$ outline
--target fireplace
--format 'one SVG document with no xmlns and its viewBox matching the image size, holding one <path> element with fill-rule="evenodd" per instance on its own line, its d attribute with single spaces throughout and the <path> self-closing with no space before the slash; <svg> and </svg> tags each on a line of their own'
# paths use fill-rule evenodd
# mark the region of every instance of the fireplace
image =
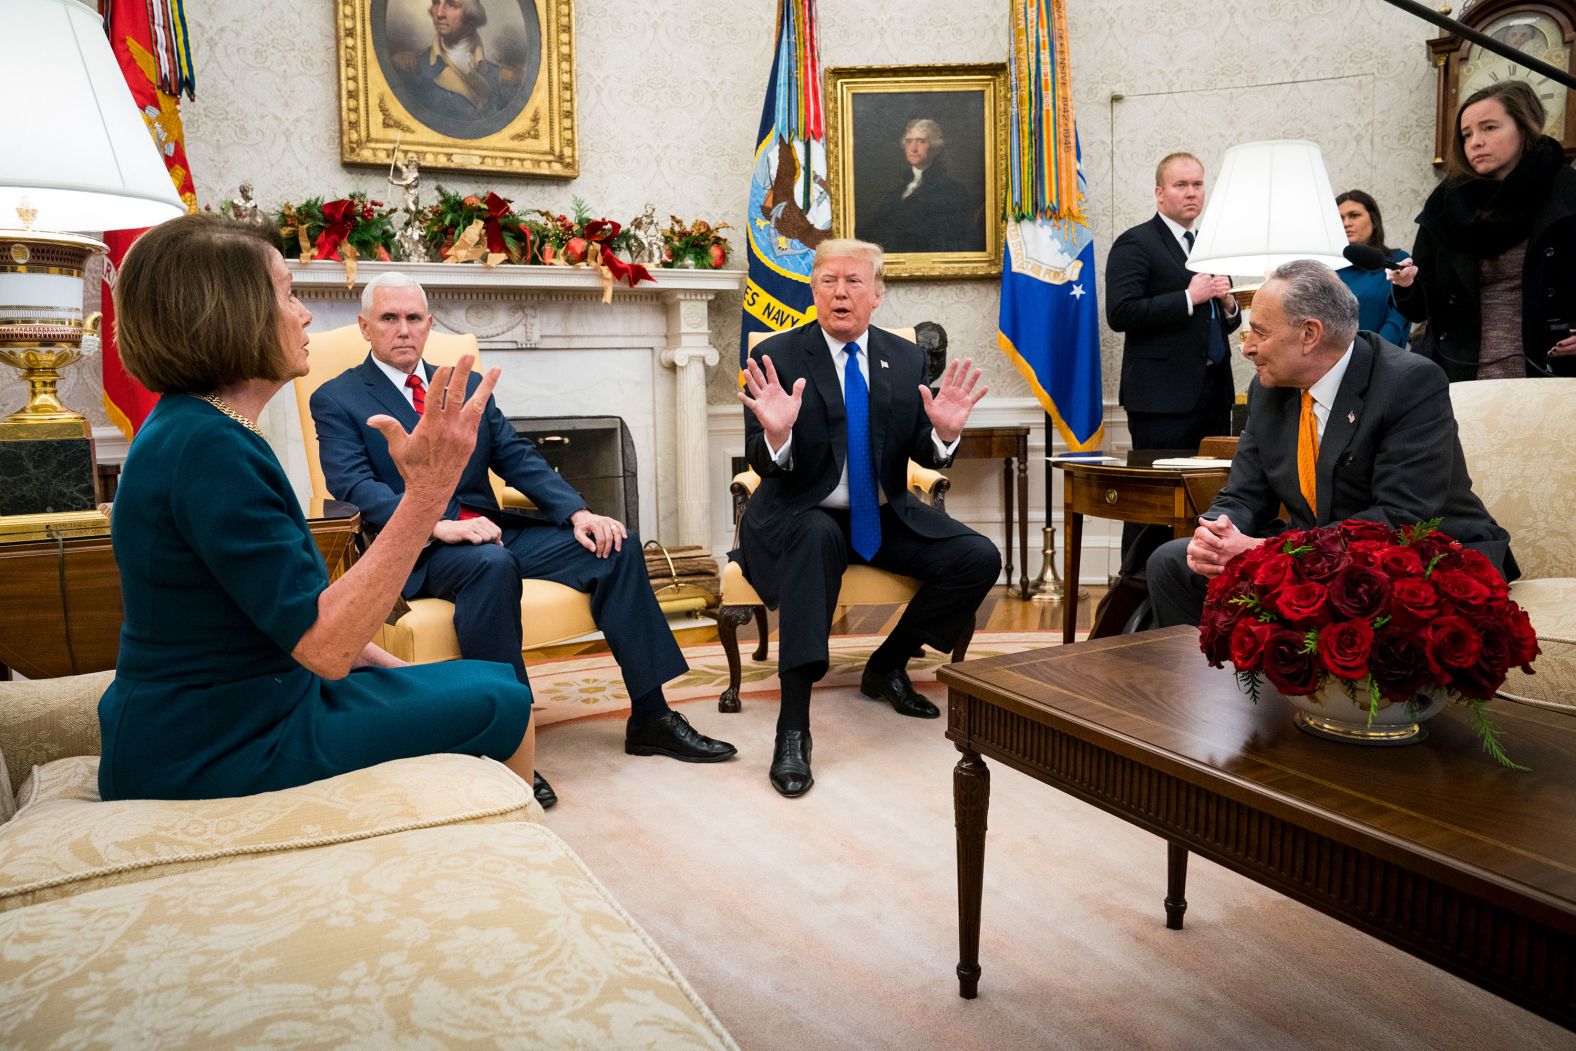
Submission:
<svg viewBox="0 0 1576 1051">
<path fill-rule="evenodd" d="M 633 533 L 639 532 L 640 511 L 637 461 L 634 441 L 624 421 L 616 416 L 560 416 L 556 417 L 510 417 L 509 421 L 517 434 L 532 441 L 552 468 L 585 498 L 590 511 L 618 519 Z"/>
</svg>

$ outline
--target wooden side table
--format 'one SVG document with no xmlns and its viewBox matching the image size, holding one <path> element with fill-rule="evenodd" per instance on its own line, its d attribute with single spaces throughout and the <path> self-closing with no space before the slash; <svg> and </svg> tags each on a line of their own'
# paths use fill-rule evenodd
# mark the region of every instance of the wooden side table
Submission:
<svg viewBox="0 0 1576 1051">
<path fill-rule="evenodd" d="M 1009 593 L 1013 590 L 1013 558 L 1012 527 L 1014 516 L 1014 473 L 1016 473 L 1016 498 L 1020 565 L 1019 598 L 1029 600 L 1028 555 L 1028 521 L 1027 464 L 1030 427 L 965 427 L 955 453 L 955 459 L 1001 459 L 1003 466 L 1003 480 L 1005 575 Z"/>
<path fill-rule="evenodd" d="M 1064 471 L 1064 585 L 1070 595 L 1075 593 L 1079 571 L 1082 523 L 1084 516 L 1169 526 L 1178 538 L 1192 535 L 1198 515 L 1208 507 L 1229 476 L 1229 468 L 1191 470 L 1084 463 L 1052 459 L 1053 465 Z M 1065 601 L 1064 606 L 1063 642 L 1074 642 L 1077 602 Z"/>
<path fill-rule="evenodd" d="M 107 522 L 98 532 L 0 544 L 0 680 L 10 679 L 12 668 L 31 679 L 107 670 L 115 667 L 122 619 L 120 580 Z M 333 579 L 355 558 L 352 540 L 360 527 L 359 508 L 344 502 L 315 500 L 307 522 Z"/>
</svg>

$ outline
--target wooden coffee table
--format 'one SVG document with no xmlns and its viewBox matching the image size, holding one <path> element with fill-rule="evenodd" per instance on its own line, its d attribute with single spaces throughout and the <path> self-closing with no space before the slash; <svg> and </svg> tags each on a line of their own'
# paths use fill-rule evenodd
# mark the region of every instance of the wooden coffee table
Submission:
<svg viewBox="0 0 1576 1051">
<path fill-rule="evenodd" d="M 1570 1029 L 1576 1024 L 1576 716 L 1508 702 L 1490 708 L 1508 749 L 1530 772 L 1504 770 L 1483 752 L 1464 710 L 1451 708 L 1429 722 L 1429 740 L 1403 748 L 1368 748 L 1315 738 L 1294 729 L 1290 704 L 1267 686 L 1257 707 L 1239 691 L 1230 671 L 1206 666 L 1193 628 L 1172 628 L 943 666 L 937 676 L 949 687 L 947 735 L 963 754 L 953 773 L 959 883 L 960 995 L 975 997 L 981 972 L 978 956 L 990 757 L 1168 840 L 1167 927 L 1182 928 L 1187 855 L 1193 852 L 1381 939 Z"/>
</svg>

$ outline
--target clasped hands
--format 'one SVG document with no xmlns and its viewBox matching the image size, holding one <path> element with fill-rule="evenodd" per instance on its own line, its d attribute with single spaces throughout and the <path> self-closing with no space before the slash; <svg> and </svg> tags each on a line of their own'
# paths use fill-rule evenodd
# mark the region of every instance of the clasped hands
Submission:
<svg viewBox="0 0 1576 1051">
<path fill-rule="evenodd" d="M 1186 563 L 1191 570 L 1207 578 L 1212 578 L 1220 574 L 1228 562 L 1238 554 L 1261 543 L 1261 539 L 1245 535 L 1234 526 L 1227 515 L 1223 514 L 1212 520 L 1201 519 L 1186 549 Z"/>
<path fill-rule="evenodd" d="M 794 381 L 791 392 L 783 388 L 769 355 L 762 355 L 759 364 L 753 357 L 746 362 L 745 390 L 739 392 L 739 401 L 756 416 L 772 449 L 781 449 L 790 436 L 801 407 L 805 378 Z M 988 386 L 978 386 L 982 371 L 973 367 L 971 358 L 948 363 L 936 394 L 922 383 L 918 388 L 924 409 L 937 437 L 945 446 L 959 438 L 973 408 L 988 392 Z"/>
<path fill-rule="evenodd" d="M 1204 273 L 1197 273 L 1191 279 L 1186 290 L 1190 301 L 1195 307 L 1213 298 L 1219 301 L 1227 315 L 1234 314 L 1237 308 L 1235 298 L 1231 295 L 1229 277 Z"/>
</svg>

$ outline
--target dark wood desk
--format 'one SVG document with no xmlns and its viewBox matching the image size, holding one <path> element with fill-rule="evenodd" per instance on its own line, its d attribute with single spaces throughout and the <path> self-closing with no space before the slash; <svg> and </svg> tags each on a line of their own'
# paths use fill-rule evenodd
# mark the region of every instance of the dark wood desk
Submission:
<svg viewBox="0 0 1576 1051">
<path fill-rule="evenodd" d="M 954 459 L 1000 459 L 1003 466 L 1002 484 L 1004 515 L 1005 580 L 1010 594 L 1013 589 L 1013 567 L 1014 473 L 1016 473 L 1016 496 L 1020 571 L 1019 598 L 1029 599 L 1028 556 L 1028 517 L 1027 469 L 1029 426 L 1016 427 L 976 427 L 964 429 Z"/>
<path fill-rule="evenodd" d="M 0 544 L 0 679 L 10 678 L 12 668 L 31 680 L 114 668 L 123 614 L 119 577 L 107 525 L 101 534 Z M 336 501 L 320 501 L 312 508 L 307 522 L 333 576 L 354 556 L 352 541 L 360 527 L 360 512 L 354 505 Z"/>
<path fill-rule="evenodd" d="M 1052 465 L 1064 471 L 1064 585 L 1070 594 L 1076 593 L 1079 577 L 1083 516 L 1162 525 L 1171 528 L 1175 537 L 1191 536 L 1200 512 L 1207 509 L 1229 476 L 1229 468 L 1189 470 L 1089 463 L 1051 459 Z M 1063 603 L 1063 643 L 1074 642 L 1078 603 L 1069 601 Z M 1157 455 L 1179 455 L 1174 453 L 1133 453 L 1133 463 L 1143 464 Z"/>
<path fill-rule="evenodd" d="M 1569 1028 L 1576 1028 L 1576 779 L 1576 717 L 1510 702 L 1495 702 L 1493 716 L 1527 773 L 1505 770 L 1484 753 L 1465 711 L 1451 708 L 1430 721 L 1426 743 L 1380 750 L 1327 741 L 1294 729 L 1291 704 L 1269 687 L 1256 707 L 1240 692 L 1229 669 L 1210 669 L 1198 649 L 1196 629 L 1179 627 L 943 666 L 938 677 L 949 687 L 947 735 L 963 755 L 953 772 L 959 882 L 960 994 L 976 995 L 986 820 L 990 789 L 989 757 L 1162 837 L 1168 842 L 1167 927 L 1182 928 L 1187 853 L 1197 853 Z"/>
</svg>

